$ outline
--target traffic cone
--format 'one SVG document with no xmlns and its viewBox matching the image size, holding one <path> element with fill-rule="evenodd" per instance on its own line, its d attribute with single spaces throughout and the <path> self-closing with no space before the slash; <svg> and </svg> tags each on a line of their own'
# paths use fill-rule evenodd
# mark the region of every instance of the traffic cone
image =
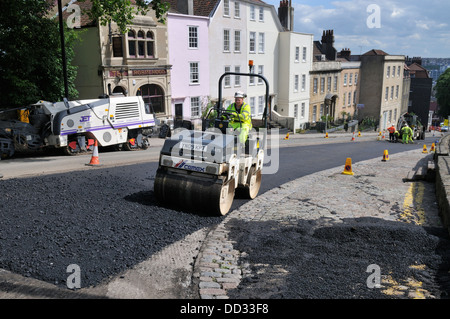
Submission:
<svg viewBox="0 0 450 319">
<path fill-rule="evenodd" d="M 85 165 L 92 166 L 96 166 L 100 165 L 98 153 L 98 144 L 97 140 L 95 140 L 93 152 L 90 163 L 89 163 Z"/>
<path fill-rule="evenodd" d="M 385 131 L 383 131 L 382 138 L 384 141 L 385 137 Z"/>
<path fill-rule="evenodd" d="M 435 145 L 433 142 L 430 149 L 430 152 L 435 152 Z"/>
<path fill-rule="evenodd" d="M 424 144 L 422 153 L 427 154 L 428 153 L 427 148 L 428 147 Z"/>
<path fill-rule="evenodd" d="M 384 152 L 382 161 L 385 162 L 389 160 L 388 150 L 385 150 Z"/>
<path fill-rule="evenodd" d="M 361 137 L 361 132 L 359 130 L 358 135 L 358 137 Z"/>
<path fill-rule="evenodd" d="M 382 139 L 381 138 L 382 133 L 380 130 L 378 137 L 377 135 L 377 139 L 378 141 Z"/>
<path fill-rule="evenodd" d="M 351 158 L 347 158 L 346 161 L 345 165 L 344 170 L 342 173 L 342 174 L 347 175 L 354 175 L 354 173 L 352 171 L 352 163 Z"/>
<path fill-rule="evenodd" d="M 287 140 L 289 139 L 289 132 L 288 132 L 284 139 Z"/>
<path fill-rule="evenodd" d="M 355 132 L 352 133 L 352 137 L 351 141 L 355 141 Z"/>
<path fill-rule="evenodd" d="M 328 138 L 328 131 L 325 136 L 325 138 Z"/>
</svg>

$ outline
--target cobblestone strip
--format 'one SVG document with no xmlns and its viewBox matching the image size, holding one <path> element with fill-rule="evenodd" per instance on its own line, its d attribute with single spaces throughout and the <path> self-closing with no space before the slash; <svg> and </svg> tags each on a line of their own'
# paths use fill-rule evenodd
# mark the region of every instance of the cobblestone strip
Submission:
<svg viewBox="0 0 450 319">
<path fill-rule="evenodd" d="M 359 170 L 348 184 L 349 177 L 341 174 L 344 168 L 344 163 L 339 167 L 332 168 L 318 173 L 302 177 L 273 189 L 261 195 L 228 214 L 224 221 L 208 234 L 200 251 L 195 267 L 195 275 L 199 278 L 200 298 L 205 299 L 228 299 L 227 290 L 236 288 L 244 277 L 251 276 L 250 264 L 240 264 L 239 259 L 245 256 L 245 252 L 239 252 L 233 248 L 234 242 L 228 239 L 227 223 L 234 218 L 244 221 L 276 221 L 286 225 L 295 225 L 299 219 L 311 219 L 326 218 L 334 222 L 339 222 L 340 218 L 334 209 L 338 208 L 346 211 L 345 216 L 349 217 L 356 212 L 365 211 L 366 216 L 377 216 L 382 211 L 387 212 L 392 211 L 392 207 L 388 207 L 386 203 L 395 202 L 395 198 L 390 198 L 389 194 L 382 194 L 388 196 L 384 202 L 377 199 L 381 189 L 371 183 L 378 179 L 381 171 L 385 168 L 378 158 L 357 163 L 354 167 Z M 390 169 L 400 175 L 406 176 L 409 162 L 405 168 L 405 163 L 400 159 L 390 161 Z M 416 155 L 410 157 L 416 159 L 420 158 L 416 151 L 405 152 L 402 156 Z M 330 183 L 335 183 L 338 188 L 332 195 L 329 191 Z M 395 219 L 395 214 L 383 217 Z M 385 185 L 389 187 L 393 185 Z"/>
</svg>

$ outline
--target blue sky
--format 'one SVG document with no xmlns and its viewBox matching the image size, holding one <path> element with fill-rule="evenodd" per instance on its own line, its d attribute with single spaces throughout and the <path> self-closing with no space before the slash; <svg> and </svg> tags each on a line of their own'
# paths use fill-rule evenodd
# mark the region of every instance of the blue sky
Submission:
<svg viewBox="0 0 450 319">
<path fill-rule="evenodd" d="M 339 51 L 344 48 L 350 48 L 353 54 L 364 53 L 372 49 L 380 49 L 390 54 L 395 54 L 411 56 L 450 58 L 450 21 L 449 17 L 450 5 L 450 0 L 410 0 L 406 1 L 392 0 L 383 0 L 379 1 L 371 0 L 342 0 L 338 1 L 324 0 L 291 0 L 294 8 L 294 31 L 314 34 L 314 40 L 320 40 L 323 30 L 333 29 L 335 37 L 335 48 Z M 262 0 L 268 4 L 274 5 L 277 12 L 281 0 Z"/>
</svg>

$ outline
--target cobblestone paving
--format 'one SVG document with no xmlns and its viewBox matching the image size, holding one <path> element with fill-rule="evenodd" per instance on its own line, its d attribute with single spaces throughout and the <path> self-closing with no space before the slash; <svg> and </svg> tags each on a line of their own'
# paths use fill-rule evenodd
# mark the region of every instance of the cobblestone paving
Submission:
<svg viewBox="0 0 450 319">
<path fill-rule="evenodd" d="M 424 225 L 441 226 L 436 201 L 428 202 L 419 201 L 413 202 L 416 197 L 429 198 L 433 196 L 422 196 L 426 190 L 417 186 L 421 182 L 405 182 L 405 178 L 410 180 L 417 168 L 418 163 L 425 163 L 433 158 L 431 154 L 425 155 L 419 149 L 390 156 L 390 160 L 383 162 L 380 158 L 352 164 L 353 176 L 342 174 L 345 165 L 300 178 L 260 195 L 255 199 L 229 214 L 223 222 L 210 232 L 200 253 L 195 274 L 199 280 L 200 296 L 204 299 L 228 299 L 227 290 L 236 288 L 244 277 L 250 274 L 249 264 L 240 264 L 239 259 L 246 254 L 233 248 L 233 242 L 228 237 L 231 221 L 275 221 L 281 225 L 296 225 L 299 219 L 329 221 L 330 225 L 338 223 L 345 218 L 373 217 Z M 273 265 L 270 269 L 274 282 L 281 282 L 284 270 Z"/>
</svg>

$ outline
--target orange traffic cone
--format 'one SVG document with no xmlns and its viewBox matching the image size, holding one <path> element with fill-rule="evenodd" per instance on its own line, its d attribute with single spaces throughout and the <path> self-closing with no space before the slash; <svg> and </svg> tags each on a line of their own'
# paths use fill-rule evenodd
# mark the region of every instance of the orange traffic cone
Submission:
<svg viewBox="0 0 450 319">
<path fill-rule="evenodd" d="M 361 137 L 361 132 L 359 130 L 358 135 L 358 137 Z"/>
<path fill-rule="evenodd" d="M 427 154 L 427 152 L 428 154 L 427 147 L 424 143 L 423 148 L 423 149 L 422 153 Z"/>
<path fill-rule="evenodd" d="M 384 152 L 382 161 L 385 162 L 389 160 L 388 150 L 385 150 Z"/>
<path fill-rule="evenodd" d="M 89 163 L 85 165 L 92 166 L 96 166 L 100 165 L 98 153 L 98 144 L 97 140 L 95 140 L 93 152 L 90 163 Z"/>
<path fill-rule="evenodd" d="M 325 136 L 325 138 L 328 138 L 328 131 Z"/>
<path fill-rule="evenodd" d="M 353 132 L 351 141 L 355 141 L 355 132 Z"/>
<path fill-rule="evenodd" d="M 435 152 L 435 145 L 433 142 L 430 149 L 430 152 Z"/>
<path fill-rule="evenodd" d="M 383 129 L 382 138 L 383 139 L 385 139 L 385 131 Z"/>
<path fill-rule="evenodd" d="M 289 131 L 284 139 L 287 140 L 289 139 Z"/>
<path fill-rule="evenodd" d="M 351 158 L 347 158 L 346 161 L 345 167 L 344 168 L 344 172 L 343 170 L 342 174 L 347 175 L 354 175 L 354 173 L 352 171 L 352 163 Z"/>
</svg>

